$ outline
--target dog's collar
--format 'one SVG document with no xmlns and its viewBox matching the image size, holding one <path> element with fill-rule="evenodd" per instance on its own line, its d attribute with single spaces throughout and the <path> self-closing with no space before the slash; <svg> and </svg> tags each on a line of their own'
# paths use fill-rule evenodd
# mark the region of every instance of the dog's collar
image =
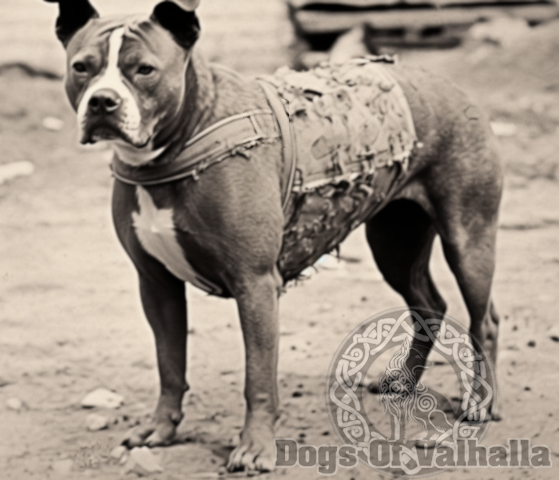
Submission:
<svg viewBox="0 0 559 480">
<path fill-rule="evenodd" d="M 249 158 L 248 150 L 264 142 L 280 138 L 283 145 L 282 204 L 286 209 L 295 170 L 295 162 L 292 135 L 290 131 L 290 123 L 285 109 L 280 99 L 275 95 L 273 87 L 264 81 L 259 82 L 267 97 L 271 110 L 259 109 L 246 112 L 223 119 L 191 138 L 173 161 L 162 165 L 150 165 L 138 167 L 131 167 L 114 156 L 111 167 L 113 176 L 121 182 L 131 185 L 151 186 L 163 184 L 191 177 L 197 179 L 199 174 L 211 166 L 237 154 Z"/>
<path fill-rule="evenodd" d="M 241 154 L 246 150 L 265 140 L 280 137 L 272 112 L 268 110 L 254 110 L 226 118 L 204 130 L 193 137 L 187 142 L 174 160 L 162 165 L 149 165 L 138 167 L 132 167 L 119 160 L 117 156 L 113 157 L 112 168 L 113 174 L 116 178 L 124 183 L 143 186 L 158 185 L 190 177 L 197 178 L 200 172 L 230 156 Z"/>
</svg>

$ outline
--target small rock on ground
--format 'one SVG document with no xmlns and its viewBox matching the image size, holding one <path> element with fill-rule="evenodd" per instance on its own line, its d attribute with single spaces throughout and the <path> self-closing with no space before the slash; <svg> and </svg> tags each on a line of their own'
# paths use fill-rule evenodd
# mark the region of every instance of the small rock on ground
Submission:
<svg viewBox="0 0 559 480">
<path fill-rule="evenodd" d="M 120 460 L 127 451 L 127 448 L 121 445 L 116 447 L 110 452 L 110 457 L 116 460 Z"/>
<path fill-rule="evenodd" d="M 59 131 L 63 129 L 64 123 L 62 120 L 54 117 L 45 117 L 42 122 L 43 127 L 47 130 L 52 131 Z"/>
<path fill-rule="evenodd" d="M 6 402 L 6 406 L 11 410 L 18 411 L 22 410 L 24 405 L 22 400 L 18 399 L 20 398 L 9 398 Z"/>
<path fill-rule="evenodd" d="M 81 402 L 81 406 L 84 408 L 105 408 L 114 409 L 118 408 L 124 404 L 124 398 L 120 395 L 116 393 L 103 388 L 100 388 L 89 393 Z"/>
<path fill-rule="evenodd" d="M 101 415 L 95 414 L 90 414 L 86 419 L 86 425 L 89 431 L 97 431 L 108 428 L 109 420 L 105 417 Z"/>
<path fill-rule="evenodd" d="M 0 165 L 0 185 L 17 177 L 22 176 L 28 176 L 32 174 L 35 170 L 34 166 L 31 162 L 27 161 L 19 161 L 17 162 L 13 162 L 6 164 Z"/>
<path fill-rule="evenodd" d="M 163 469 L 159 461 L 148 447 L 136 447 L 130 451 L 130 454 L 127 462 L 124 468 L 124 473 L 135 473 L 139 475 L 143 475 L 163 472 Z"/>
</svg>

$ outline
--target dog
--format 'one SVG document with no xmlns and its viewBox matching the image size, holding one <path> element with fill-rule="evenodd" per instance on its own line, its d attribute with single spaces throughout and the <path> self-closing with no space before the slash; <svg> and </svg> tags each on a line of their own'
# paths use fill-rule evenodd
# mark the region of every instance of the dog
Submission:
<svg viewBox="0 0 559 480">
<path fill-rule="evenodd" d="M 386 63 L 378 67 L 393 81 L 385 91 L 401 92 L 406 104 L 402 115 L 392 116 L 404 125 L 407 108 L 414 124 L 404 144 L 414 147 L 360 175 L 356 170 L 336 183 L 336 175 L 313 190 L 297 181 L 297 170 L 311 164 L 304 159 L 293 159 L 297 147 L 290 146 L 301 112 L 292 104 L 292 121 L 285 123 L 285 101 L 269 95 L 270 83 L 249 79 L 204 61 L 195 47 L 200 29 L 196 13 L 199 0 L 158 3 L 149 18 L 135 16 L 100 18 L 88 0 L 45 0 L 60 3 L 56 31 L 67 52 L 68 64 L 65 86 L 70 103 L 77 113 L 81 143 L 109 142 L 115 151 L 112 213 L 118 238 L 137 269 L 143 309 L 154 333 L 161 387 L 152 423 L 135 428 L 126 440 L 129 447 L 169 445 L 183 416 L 181 403 L 188 386 L 185 378 L 187 326 L 185 280 L 215 294 L 236 299 L 246 350 L 246 416 L 240 443 L 228 458 L 228 470 L 274 470 L 274 425 L 278 417 L 277 369 L 278 351 L 278 301 L 286 281 L 333 248 L 355 227 L 364 222 L 368 242 L 383 277 L 409 304 L 444 314 L 446 305 L 430 277 L 429 260 L 434 238 L 440 236 L 447 262 L 457 280 L 471 319 L 471 332 L 496 362 L 498 318 L 491 300 L 498 214 L 502 185 L 502 169 L 495 143 L 484 115 L 452 83 L 424 71 Z M 422 354 L 408 357 L 405 367 L 414 372 L 430 350 L 420 342 L 411 346 Z M 328 155 L 337 144 L 325 133 L 311 148 Z M 318 107 L 320 94 L 309 88 L 298 99 Z M 349 110 L 354 99 L 340 96 L 330 100 Z M 325 128 L 333 128 L 341 117 L 322 117 Z M 365 152 L 359 168 L 373 157 Z M 284 84 L 284 93 L 299 91 Z M 325 206 L 327 214 L 315 216 Z"/>
</svg>

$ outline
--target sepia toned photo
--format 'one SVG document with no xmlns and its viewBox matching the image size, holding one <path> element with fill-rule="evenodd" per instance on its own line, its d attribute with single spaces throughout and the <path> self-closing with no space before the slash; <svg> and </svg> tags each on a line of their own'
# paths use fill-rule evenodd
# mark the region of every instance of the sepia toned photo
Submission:
<svg viewBox="0 0 559 480">
<path fill-rule="evenodd" d="M 435 477 L 451 480 L 555 479 L 559 460 L 559 321 L 555 311 L 559 288 L 559 5 L 551 0 L 4 0 L 0 7 L 0 393 L 0 479 L 11 480 L 285 478 L 350 480 Z"/>
</svg>

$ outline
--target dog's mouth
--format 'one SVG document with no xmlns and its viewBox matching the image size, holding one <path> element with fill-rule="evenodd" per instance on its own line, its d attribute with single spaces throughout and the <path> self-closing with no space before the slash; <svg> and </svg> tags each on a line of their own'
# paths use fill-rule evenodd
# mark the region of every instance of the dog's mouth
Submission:
<svg viewBox="0 0 559 480">
<path fill-rule="evenodd" d="M 99 141 L 107 141 L 114 140 L 118 138 L 123 139 L 123 133 L 117 126 L 107 122 L 86 122 L 82 130 L 81 144 L 93 144 Z"/>
<path fill-rule="evenodd" d="M 122 141 L 136 148 L 144 148 L 149 142 L 149 137 L 147 140 L 143 139 L 134 140 L 130 135 L 115 125 L 107 122 L 96 122 L 85 126 L 80 142 L 83 144 L 94 144 L 100 141 Z"/>
<path fill-rule="evenodd" d="M 89 137 L 92 142 L 101 141 L 113 140 L 117 138 L 121 138 L 123 134 L 116 129 L 112 127 L 106 126 L 101 126 L 94 128 L 91 132 Z"/>
</svg>

